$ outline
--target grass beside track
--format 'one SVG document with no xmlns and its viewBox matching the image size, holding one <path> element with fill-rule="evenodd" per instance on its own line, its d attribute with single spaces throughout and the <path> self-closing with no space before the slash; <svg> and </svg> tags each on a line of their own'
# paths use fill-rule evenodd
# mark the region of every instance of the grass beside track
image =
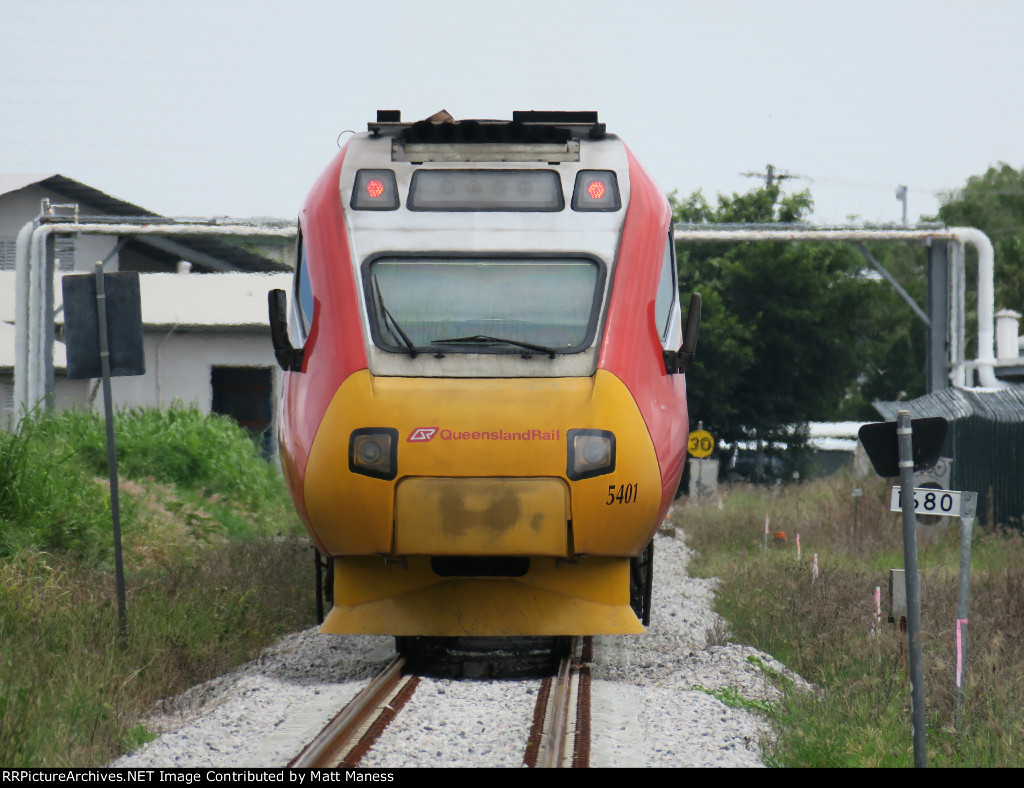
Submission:
<svg viewBox="0 0 1024 788">
<path fill-rule="evenodd" d="M 721 578 L 716 607 L 729 623 L 732 640 L 753 646 L 780 659 L 818 689 L 813 693 L 797 691 L 779 678 L 784 700 L 770 711 L 780 732 L 764 744 L 767 763 L 780 766 L 857 767 L 913 766 L 909 688 L 899 627 L 887 623 L 888 569 L 904 566 L 900 514 L 889 512 L 889 487 L 881 480 L 863 480 L 854 530 L 853 478 L 841 476 L 811 483 L 766 489 L 739 487 L 726 490 L 720 501 L 681 506 L 676 520 L 696 554 L 689 570 L 694 574 Z M 922 573 L 922 630 L 929 766 L 1024 766 L 1024 655 L 1024 541 L 1019 532 L 975 528 L 963 712 L 958 726 L 954 717 L 954 642 L 959 562 L 959 524 L 955 520 L 945 533 L 919 541 L 919 567 Z M 766 513 L 773 531 L 786 531 L 785 546 L 763 548 Z M 882 587 L 883 620 L 872 635 L 875 586 Z M 802 560 L 797 562 L 796 534 L 801 535 Z M 812 562 L 817 552 L 820 575 L 814 580 Z"/>
<path fill-rule="evenodd" d="M 32 418 L 18 434 L 0 433 L 0 766 L 53 767 L 101 765 L 153 737 L 138 722 L 160 699 L 218 675 L 251 658 L 282 634 L 313 625 L 311 547 L 301 534 L 279 472 L 260 457 L 251 440 L 230 421 L 182 408 L 165 411 L 128 411 L 117 416 L 128 619 L 127 639 L 118 634 L 103 421 L 85 413 Z"/>
</svg>

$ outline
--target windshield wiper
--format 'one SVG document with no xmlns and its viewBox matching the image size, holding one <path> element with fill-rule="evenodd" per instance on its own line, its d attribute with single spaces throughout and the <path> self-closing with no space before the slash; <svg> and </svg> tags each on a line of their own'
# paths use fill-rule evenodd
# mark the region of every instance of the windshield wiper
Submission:
<svg viewBox="0 0 1024 788">
<path fill-rule="evenodd" d="M 546 354 L 552 360 L 557 355 L 553 349 L 535 344 L 485 335 L 475 335 L 463 337 L 445 339 L 431 340 L 432 345 L 477 344 L 490 344 L 497 343 L 510 345 L 533 351 L 527 354 L 523 354 L 523 358 L 530 358 L 534 352 Z"/>
<path fill-rule="evenodd" d="M 379 308 L 384 318 L 384 326 L 393 336 L 401 340 L 407 347 L 410 358 L 415 359 L 417 354 L 414 344 L 401 328 L 393 316 L 386 308 L 376 276 L 373 276 L 373 284 L 376 292 Z M 387 325 L 390 320 L 390 327 Z"/>
</svg>

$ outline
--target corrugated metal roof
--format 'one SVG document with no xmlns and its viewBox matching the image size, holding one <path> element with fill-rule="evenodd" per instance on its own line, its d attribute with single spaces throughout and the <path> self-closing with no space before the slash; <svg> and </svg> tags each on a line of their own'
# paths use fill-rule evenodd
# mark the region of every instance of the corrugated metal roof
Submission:
<svg viewBox="0 0 1024 788">
<path fill-rule="evenodd" d="M 1002 389 L 966 389 L 950 388 L 931 393 L 910 401 L 874 402 L 873 405 L 886 421 L 895 421 L 899 410 L 908 410 L 912 418 L 940 416 L 952 421 L 973 416 L 999 422 L 1024 422 L 1024 385 L 1017 385 Z"/>
<path fill-rule="evenodd" d="M 118 216 L 135 216 L 158 217 L 159 215 L 134 204 L 114 197 L 87 185 L 56 173 L 43 174 L 0 174 L 0 195 L 20 190 L 32 186 L 38 186 L 46 188 L 108 214 Z"/>
<path fill-rule="evenodd" d="M 8 194 L 39 183 L 55 176 L 55 173 L 33 174 L 20 174 L 0 173 L 0 195 Z"/>
</svg>

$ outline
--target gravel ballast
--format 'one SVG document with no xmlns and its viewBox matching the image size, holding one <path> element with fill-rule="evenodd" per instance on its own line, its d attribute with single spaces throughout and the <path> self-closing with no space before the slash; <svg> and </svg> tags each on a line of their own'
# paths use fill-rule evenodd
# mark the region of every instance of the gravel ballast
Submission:
<svg viewBox="0 0 1024 788">
<path fill-rule="evenodd" d="M 651 623 L 645 635 L 596 637 L 593 666 L 591 766 L 600 767 L 760 766 L 759 740 L 771 732 L 763 718 L 745 709 L 727 706 L 709 693 L 729 689 L 750 701 L 775 701 L 779 695 L 764 668 L 782 673 L 800 684 L 804 682 L 771 657 L 744 645 L 707 645 L 727 631 L 724 622 L 710 609 L 716 581 L 689 577 L 685 570 L 690 554 L 680 533 L 656 537 L 654 599 Z M 250 664 L 163 702 L 143 724 L 159 738 L 110 764 L 113 768 L 282 766 L 374 675 L 393 658 L 393 637 L 320 635 L 312 629 L 288 635 Z M 534 680 L 425 679 L 407 706 L 359 765 L 366 767 L 520 767 L 539 682 Z"/>
</svg>

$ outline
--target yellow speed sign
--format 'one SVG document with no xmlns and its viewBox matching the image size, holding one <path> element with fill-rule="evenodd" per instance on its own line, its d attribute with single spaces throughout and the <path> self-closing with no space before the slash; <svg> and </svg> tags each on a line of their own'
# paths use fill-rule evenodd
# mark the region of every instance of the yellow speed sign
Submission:
<svg viewBox="0 0 1024 788">
<path fill-rule="evenodd" d="M 697 458 L 704 458 L 709 456 L 713 451 L 715 447 L 715 442 L 713 436 L 708 432 L 704 430 L 697 430 L 690 433 L 688 444 L 688 450 L 690 455 Z"/>
</svg>

